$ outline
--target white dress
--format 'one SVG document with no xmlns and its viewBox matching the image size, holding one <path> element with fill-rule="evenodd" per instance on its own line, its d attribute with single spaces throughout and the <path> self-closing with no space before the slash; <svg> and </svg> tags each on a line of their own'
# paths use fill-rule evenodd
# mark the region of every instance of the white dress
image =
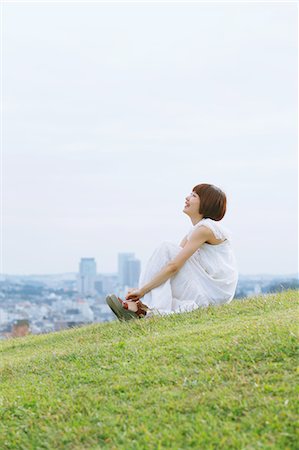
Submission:
<svg viewBox="0 0 299 450">
<path fill-rule="evenodd" d="M 184 263 L 179 272 L 157 287 L 153 289 L 142 298 L 142 302 L 152 310 L 150 314 L 166 314 L 189 311 L 202 307 L 227 303 L 233 299 L 238 281 L 238 274 L 237 265 L 232 246 L 230 232 L 220 223 L 211 219 L 203 219 L 192 227 L 187 236 L 187 240 L 196 227 L 205 226 L 211 229 L 216 239 L 226 240 L 220 244 L 212 245 L 205 243 Z M 150 281 L 156 274 L 183 249 L 179 245 L 171 242 L 163 242 L 153 253 L 139 278 L 139 289 Z"/>
</svg>

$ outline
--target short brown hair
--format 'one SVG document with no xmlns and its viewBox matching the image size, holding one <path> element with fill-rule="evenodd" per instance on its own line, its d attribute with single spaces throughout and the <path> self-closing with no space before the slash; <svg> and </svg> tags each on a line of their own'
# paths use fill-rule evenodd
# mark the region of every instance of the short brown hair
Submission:
<svg viewBox="0 0 299 450">
<path fill-rule="evenodd" d="M 221 220 L 224 216 L 226 211 L 226 204 L 227 202 L 225 193 L 217 187 L 213 185 L 204 183 L 197 185 L 193 188 L 193 192 L 197 193 L 200 198 L 200 206 L 199 213 L 202 214 L 205 218 L 209 218 L 213 220 L 217 221 Z"/>
</svg>

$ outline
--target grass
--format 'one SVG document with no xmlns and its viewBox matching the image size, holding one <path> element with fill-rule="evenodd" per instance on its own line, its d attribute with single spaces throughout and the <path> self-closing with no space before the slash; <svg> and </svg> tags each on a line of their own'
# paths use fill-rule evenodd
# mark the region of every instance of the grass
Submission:
<svg viewBox="0 0 299 450">
<path fill-rule="evenodd" d="M 295 398 L 296 379 L 295 374 L 297 343 L 297 291 L 286 291 L 282 293 L 232 302 L 228 305 L 203 309 L 187 313 L 136 321 L 100 324 L 44 335 L 12 339 L 0 343 L 1 378 L 0 383 L 0 450 L 63 449 L 210 449 L 296 449 L 298 443 L 296 433 L 297 408 Z"/>
</svg>

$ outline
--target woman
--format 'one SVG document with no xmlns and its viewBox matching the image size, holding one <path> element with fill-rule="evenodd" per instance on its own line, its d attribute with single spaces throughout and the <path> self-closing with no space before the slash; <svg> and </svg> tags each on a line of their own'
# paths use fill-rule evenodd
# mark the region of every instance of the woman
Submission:
<svg viewBox="0 0 299 450">
<path fill-rule="evenodd" d="M 230 233 L 218 222 L 224 217 L 226 210 L 226 195 L 222 190 L 212 184 L 199 184 L 193 188 L 192 192 L 187 196 L 183 212 L 191 218 L 192 227 L 179 245 L 169 242 L 165 242 L 156 249 L 149 260 L 145 269 L 141 274 L 139 282 L 139 287 L 129 290 L 125 302 L 112 294 L 106 298 L 107 303 L 120 320 L 139 318 L 156 314 L 168 314 L 176 312 L 183 312 L 210 305 L 217 305 L 230 302 L 234 296 L 238 279 L 238 274 L 236 262 L 232 247 Z"/>
</svg>

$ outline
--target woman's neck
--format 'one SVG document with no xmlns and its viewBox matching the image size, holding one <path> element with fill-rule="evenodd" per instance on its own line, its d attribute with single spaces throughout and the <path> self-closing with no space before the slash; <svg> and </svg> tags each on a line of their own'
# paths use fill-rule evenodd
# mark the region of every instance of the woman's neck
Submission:
<svg viewBox="0 0 299 450">
<path fill-rule="evenodd" d="M 193 225 L 194 226 L 200 222 L 202 219 L 203 221 L 203 216 L 201 215 L 200 217 L 192 218 L 191 216 L 191 220 Z"/>
</svg>

